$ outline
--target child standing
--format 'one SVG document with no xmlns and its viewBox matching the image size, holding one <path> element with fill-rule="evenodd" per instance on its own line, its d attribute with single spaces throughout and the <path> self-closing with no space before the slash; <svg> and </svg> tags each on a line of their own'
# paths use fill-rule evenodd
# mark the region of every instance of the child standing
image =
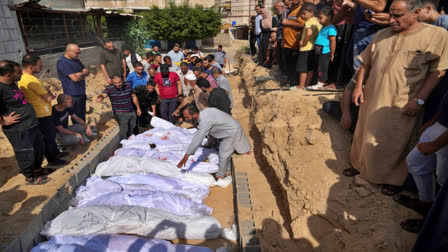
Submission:
<svg viewBox="0 0 448 252">
<path fill-rule="evenodd" d="M 301 15 L 302 19 L 306 21 L 303 29 L 302 36 L 300 43 L 300 51 L 297 64 L 297 70 L 300 74 L 300 79 L 298 89 L 302 89 L 306 86 L 308 86 L 311 80 L 313 75 L 314 59 L 314 45 L 317 37 L 322 26 L 321 25 L 318 20 L 315 16 L 317 10 L 315 5 L 311 3 L 304 3 L 301 8 Z"/>
<path fill-rule="evenodd" d="M 323 7 L 318 13 L 318 19 L 319 23 L 323 26 L 319 33 L 315 42 L 315 48 L 314 53 L 317 59 L 317 73 L 318 81 L 317 85 L 313 85 L 310 89 L 317 89 L 324 86 L 328 80 L 328 75 L 329 61 L 333 62 L 335 50 L 336 50 L 336 41 L 337 31 L 334 25 L 332 25 L 333 12 L 331 7 Z"/>
</svg>

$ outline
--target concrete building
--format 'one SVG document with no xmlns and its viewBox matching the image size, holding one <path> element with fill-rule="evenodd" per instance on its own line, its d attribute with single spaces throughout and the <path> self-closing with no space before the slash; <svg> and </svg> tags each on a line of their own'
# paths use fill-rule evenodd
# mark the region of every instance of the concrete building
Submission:
<svg viewBox="0 0 448 252">
<path fill-rule="evenodd" d="M 20 30 L 17 18 L 15 11 L 11 11 L 8 6 L 9 3 L 8 0 L 0 0 L 0 59 L 5 59 L 15 61 L 20 61 L 21 58 L 26 52 L 24 43 L 20 34 Z"/>
<path fill-rule="evenodd" d="M 171 3 L 178 4 L 178 5 L 186 3 L 192 6 L 201 5 L 207 8 L 211 7 L 215 4 L 215 0 L 129 0 L 125 1 L 121 0 L 86 0 L 86 8 L 90 8 L 94 9 L 96 8 L 109 9 L 140 10 L 150 9 L 153 6 L 157 6 L 160 8 L 164 8 Z"/>
<path fill-rule="evenodd" d="M 216 0 L 220 2 L 216 3 L 220 7 L 220 11 L 222 16 L 223 24 L 231 24 L 234 22 L 236 26 L 241 26 L 248 25 L 249 23 L 250 16 L 256 15 L 255 8 L 256 5 L 260 4 L 264 6 L 269 9 L 271 9 L 276 0 Z"/>
</svg>

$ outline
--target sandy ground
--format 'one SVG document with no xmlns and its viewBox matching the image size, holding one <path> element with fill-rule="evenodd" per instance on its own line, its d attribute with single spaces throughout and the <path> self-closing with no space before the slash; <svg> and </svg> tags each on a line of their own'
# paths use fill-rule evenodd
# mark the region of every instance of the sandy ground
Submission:
<svg viewBox="0 0 448 252">
<path fill-rule="evenodd" d="M 24 229 L 28 225 L 35 215 L 39 213 L 42 207 L 73 174 L 70 169 L 70 164 L 64 167 L 61 167 L 55 172 L 49 176 L 53 180 L 42 186 L 32 186 L 26 185 L 24 176 L 19 173 L 19 169 L 17 165 L 12 147 L 4 134 L 0 130 L 0 214 L 0 222 L 4 224 L 0 228 L 0 245 L 6 245 L 10 243 L 16 235 L 20 234 Z M 103 73 L 93 74 L 87 77 L 87 89 L 88 97 L 87 106 L 91 113 L 87 115 L 87 119 L 90 125 L 96 125 L 99 130 L 99 134 L 96 139 L 92 139 L 91 143 L 82 146 L 70 147 L 65 149 L 71 154 L 63 159 L 69 160 L 73 163 L 85 153 L 90 147 L 95 145 L 97 140 L 116 123 L 112 118 L 110 103 L 106 106 L 92 102 L 95 98 L 104 88 L 105 79 Z M 45 85 L 50 86 L 51 90 L 59 94 L 62 92 L 60 82 L 56 79 L 52 78 L 50 79 L 43 79 Z M 44 166 L 46 166 L 46 160 L 44 160 Z"/>
<path fill-rule="evenodd" d="M 338 124 L 321 110 L 322 104 L 329 99 L 338 99 L 338 95 L 301 91 L 287 91 L 259 92 L 254 80 L 254 76 L 268 76 L 269 72 L 245 58 L 241 66 L 241 76 L 231 77 L 231 83 L 236 106 L 232 112 L 241 123 L 254 144 L 255 155 L 235 157 L 235 165 L 242 171 L 247 170 L 253 203 L 255 223 L 263 251 L 410 251 L 417 236 L 400 229 L 399 222 L 405 219 L 420 217 L 415 213 L 397 204 L 389 197 L 381 194 L 378 187 L 358 178 L 347 178 L 342 175 L 342 170 L 350 166 L 348 160 L 352 136 L 350 132 L 341 129 Z M 277 84 L 271 80 L 260 86 L 264 88 L 278 88 Z"/>
</svg>

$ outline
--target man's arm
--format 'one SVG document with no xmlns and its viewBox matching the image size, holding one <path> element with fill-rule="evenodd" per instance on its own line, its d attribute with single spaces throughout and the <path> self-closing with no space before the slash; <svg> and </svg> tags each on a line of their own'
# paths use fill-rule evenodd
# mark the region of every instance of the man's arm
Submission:
<svg viewBox="0 0 448 252">
<path fill-rule="evenodd" d="M 194 154 L 201 144 L 203 140 L 209 132 L 212 126 L 210 122 L 203 120 L 205 121 L 201 121 L 201 123 L 199 126 L 198 130 L 195 134 L 191 142 L 183 159 L 179 162 L 177 166 L 178 168 L 182 168 L 185 164 L 188 159 L 189 156 Z"/>
<path fill-rule="evenodd" d="M 104 64 L 101 64 L 101 69 L 107 80 L 108 84 L 112 84 L 111 78 L 110 77 L 106 69 Z"/>
<path fill-rule="evenodd" d="M 105 97 L 106 98 L 108 97 L 107 93 L 103 93 L 99 95 L 98 94 L 96 101 L 98 103 L 102 103 Z"/>
<path fill-rule="evenodd" d="M 122 59 L 123 71 L 123 79 L 126 79 L 126 62 L 124 58 Z"/>
<path fill-rule="evenodd" d="M 47 87 L 44 88 L 48 91 L 47 92 L 46 94 L 42 94 L 41 97 L 44 101 L 49 102 L 50 102 L 57 97 L 55 95 L 51 93 L 50 89 Z"/>
<path fill-rule="evenodd" d="M 312 35 L 312 28 L 308 28 L 307 27 L 306 32 L 304 39 L 300 41 L 300 45 L 303 46 L 307 45 L 307 44 L 310 39 Z"/>
<path fill-rule="evenodd" d="M 224 61 L 223 68 L 225 68 L 227 63 L 227 59 L 226 58 L 228 57 L 224 56 Z"/>
<path fill-rule="evenodd" d="M 142 112 L 140 108 L 139 101 L 137 96 L 134 92 L 132 95 L 131 93 L 132 100 L 137 109 L 137 116 L 141 117 L 140 116 Z"/>
<path fill-rule="evenodd" d="M 358 76 L 352 96 L 352 100 L 355 105 L 358 106 L 363 103 L 364 103 L 363 85 L 368 76 L 370 69 L 371 68 L 363 63 L 359 69 L 358 70 Z"/>
<path fill-rule="evenodd" d="M 92 130 L 90 126 L 83 120 L 76 115 L 77 114 L 73 114 L 71 115 L 74 120 L 80 124 L 86 127 L 86 133 L 89 137 L 92 133 Z"/>
<path fill-rule="evenodd" d="M 443 133 L 433 141 L 431 142 L 422 142 L 417 145 L 417 149 L 423 154 L 426 155 L 437 152 L 440 149 L 448 145 L 448 130 L 444 130 L 446 131 Z"/>
<path fill-rule="evenodd" d="M 430 73 L 426 78 L 424 83 L 422 87 L 417 94 L 415 98 L 420 99 L 424 101 L 426 101 L 430 94 L 440 81 L 440 79 L 444 76 L 445 72 L 446 71 L 442 71 L 438 70 L 437 71 Z M 415 116 L 422 110 L 422 106 L 418 105 L 416 101 L 412 98 L 410 99 L 406 105 L 402 108 L 402 112 L 410 116 Z"/>
<path fill-rule="evenodd" d="M 182 95 L 182 85 L 180 79 L 179 81 L 178 79 L 177 84 L 178 95 Z"/>
<path fill-rule="evenodd" d="M 84 144 L 84 140 L 81 134 L 77 133 L 65 128 L 61 125 L 57 126 L 56 125 L 56 129 L 62 134 L 69 135 L 75 135 L 80 139 L 80 143 L 83 144 Z"/>
<path fill-rule="evenodd" d="M 369 9 L 377 13 L 383 12 L 386 6 L 386 0 L 352 0 L 356 3 L 367 9 Z"/>
<path fill-rule="evenodd" d="M 302 29 L 304 26 L 304 24 L 297 21 L 298 20 L 293 20 L 283 19 L 282 22 L 284 26 L 290 27 L 295 29 L 298 30 Z"/>
<path fill-rule="evenodd" d="M 332 63 L 334 59 L 334 56 L 336 48 L 336 36 L 332 36 L 328 37 L 330 38 L 330 51 L 331 55 L 330 60 Z"/>
</svg>

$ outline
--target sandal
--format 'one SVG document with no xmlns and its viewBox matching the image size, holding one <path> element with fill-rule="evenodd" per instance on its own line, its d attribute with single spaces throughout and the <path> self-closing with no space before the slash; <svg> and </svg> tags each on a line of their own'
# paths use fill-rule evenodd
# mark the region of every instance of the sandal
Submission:
<svg viewBox="0 0 448 252">
<path fill-rule="evenodd" d="M 343 175 L 349 177 L 353 177 L 359 174 L 360 174 L 360 172 L 352 167 L 348 168 L 343 171 Z"/>
<path fill-rule="evenodd" d="M 419 201 L 418 199 L 413 199 L 410 197 L 406 195 L 400 194 L 393 196 L 393 200 L 397 203 L 401 205 L 411 209 L 424 216 L 426 216 L 429 211 L 430 208 L 426 208 L 423 206 L 419 204 L 418 205 Z"/>
<path fill-rule="evenodd" d="M 385 184 L 381 186 L 383 187 L 382 188 L 381 191 L 383 194 L 388 196 L 392 196 L 398 193 L 402 190 L 402 188 L 401 186 L 397 186 Z"/>
<path fill-rule="evenodd" d="M 45 176 L 38 176 L 40 177 L 26 178 L 26 185 L 43 185 L 51 181 L 51 179 Z"/>
<path fill-rule="evenodd" d="M 34 170 L 34 172 L 33 172 L 35 176 L 45 176 L 50 174 L 54 172 L 56 170 L 54 169 L 45 168 L 42 168 Z"/>
<path fill-rule="evenodd" d="M 409 232 L 415 233 L 419 233 L 422 228 L 424 223 L 424 219 L 408 219 L 406 220 L 401 222 L 400 225 L 403 229 Z"/>
</svg>

